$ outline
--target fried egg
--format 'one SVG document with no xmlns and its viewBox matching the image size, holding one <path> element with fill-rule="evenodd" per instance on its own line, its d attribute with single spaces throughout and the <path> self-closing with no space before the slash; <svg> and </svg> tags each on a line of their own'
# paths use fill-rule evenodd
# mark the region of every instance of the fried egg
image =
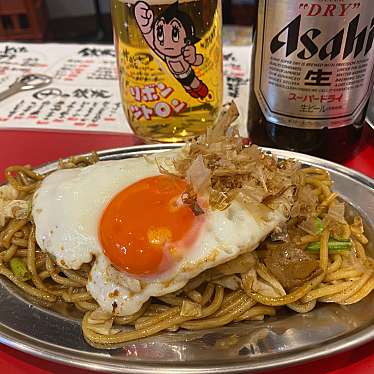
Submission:
<svg viewBox="0 0 374 374">
<path fill-rule="evenodd" d="M 36 228 L 36 239 L 41 249 L 49 253 L 60 266 L 69 269 L 78 269 L 85 263 L 93 262 L 87 285 L 88 291 L 104 311 L 122 316 L 134 314 L 151 296 L 161 296 L 181 289 L 190 280 L 205 270 L 226 262 L 245 252 L 253 250 L 275 227 L 286 220 L 281 208 L 270 212 L 266 220 L 261 220 L 235 200 L 224 211 L 212 210 L 203 198 L 198 201 L 205 213 L 197 216 L 182 201 L 182 195 L 188 185 L 184 180 L 168 175 L 160 175 L 159 163 L 170 163 L 173 158 L 179 157 L 180 150 L 167 152 L 150 158 L 136 158 L 100 162 L 84 168 L 58 170 L 47 176 L 34 196 L 32 213 Z"/>
</svg>

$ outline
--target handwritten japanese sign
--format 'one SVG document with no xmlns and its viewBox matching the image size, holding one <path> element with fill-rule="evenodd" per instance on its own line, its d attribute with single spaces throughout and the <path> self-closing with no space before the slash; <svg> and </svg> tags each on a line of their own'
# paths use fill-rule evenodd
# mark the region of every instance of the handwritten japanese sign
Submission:
<svg viewBox="0 0 374 374">
<path fill-rule="evenodd" d="M 132 131 L 128 124 L 122 109 L 117 73 L 114 47 L 101 45 L 0 43 L 0 91 L 4 90 L 19 77 L 26 74 L 35 73 L 47 74 L 53 78 L 52 83 L 46 87 L 13 95 L 1 102 L 0 109 L 0 129 L 32 129 L 131 133 Z M 224 102 L 235 100 L 241 113 L 240 126 L 242 135 L 247 136 L 246 128 L 248 104 L 251 47 L 247 46 L 236 47 L 228 46 L 224 48 Z M 165 117 L 184 110 L 184 102 L 176 100 L 168 103 L 166 99 L 172 94 L 172 88 L 152 83 L 143 87 L 133 87 L 131 94 L 140 105 L 133 105 L 131 110 L 136 116 L 154 116 Z M 147 104 L 163 98 L 159 105 L 150 111 Z"/>
</svg>

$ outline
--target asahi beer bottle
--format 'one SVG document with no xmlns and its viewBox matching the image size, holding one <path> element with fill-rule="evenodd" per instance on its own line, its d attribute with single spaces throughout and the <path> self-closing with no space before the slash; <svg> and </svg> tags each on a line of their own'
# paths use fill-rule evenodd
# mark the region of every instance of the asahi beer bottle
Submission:
<svg viewBox="0 0 374 374">
<path fill-rule="evenodd" d="M 351 155 L 359 141 L 367 107 L 373 85 L 373 76 L 374 0 L 351 1 L 345 0 L 259 0 L 257 26 L 255 40 L 255 51 L 253 57 L 253 73 L 250 107 L 249 133 L 252 141 L 257 144 L 309 153 L 338 161 L 342 161 Z"/>
<path fill-rule="evenodd" d="M 222 56 L 222 42 L 221 37 L 222 21 L 221 0 L 112 0 L 112 17 L 123 108 L 129 123 L 136 134 L 148 141 L 165 142 L 177 142 L 204 132 L 208 126 L 213 124 L 221 107 L 223 87 Z"/>
</svg>

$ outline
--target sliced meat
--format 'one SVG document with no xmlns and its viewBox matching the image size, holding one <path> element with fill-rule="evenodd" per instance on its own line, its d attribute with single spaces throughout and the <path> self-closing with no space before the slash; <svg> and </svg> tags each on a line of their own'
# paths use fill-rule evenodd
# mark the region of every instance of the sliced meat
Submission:
<svg viewBox="0 0 374 374">
<path fill-rule="evenodd" d="M 295 247 L 292 243 L 285 243 L 268 249 L 264 261 L 267 267 L 283 286 L 287 289 L 300 286 L 321 271 L 318 260 L 317 260 L 299 248 Z"/>
</svg>

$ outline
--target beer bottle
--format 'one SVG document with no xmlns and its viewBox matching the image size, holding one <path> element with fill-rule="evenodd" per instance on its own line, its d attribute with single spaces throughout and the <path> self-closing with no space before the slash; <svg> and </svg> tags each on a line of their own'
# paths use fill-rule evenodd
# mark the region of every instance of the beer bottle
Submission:
<svg viewBox="0 0 374 374">
<path fill-rule="evenodd" d="M 373 84 L 373 69 L 374 55 L 372 46 L 374 35 L 374 9 L 372 0 L 348 1 L 259 0 L 257 25 L 254 40 L 250 105 L 248 128 L 252 142 L 260 145 L 287 149 L 315 155 L 336 161 L 342 161 L 350 157 L 359 143 L 368 104 Z"/>
</svg>

